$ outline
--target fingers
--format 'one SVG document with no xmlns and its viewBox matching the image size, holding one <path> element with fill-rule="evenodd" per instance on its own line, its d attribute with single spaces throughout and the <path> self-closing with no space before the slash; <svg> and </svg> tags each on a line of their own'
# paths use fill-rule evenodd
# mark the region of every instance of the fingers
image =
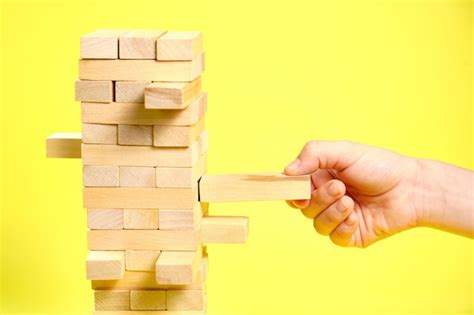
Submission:
<svg viewBox="0 0 474 315">
<path fill-rule="evenodd" d="M 331 180 L 319 188 L 313 191 L 311 196 L 311 200 L 308 206 L 302 209 L 302 213 L 308 218 L 313 219 L 320 213 L 327 208 L 345 194 L 346 188 L 343 182 L 336 180 Z M 293 204 L 296 206 L 298 204 Z"/>
<path fill-rule="evenodd" d="M 310 202 L 310 200 L 287 200 L 286 203 L 291 207 L 297 209 L 305 208 L 309 206 Z"/>
<path fill-rule="evenodd" d="M 345 247 L 354 246 L 355 244 L 355 233 L 359 227 L 359 223 L 358 216 L 354 210 L 347 219 L 343 222 L 330 234 L 330 238 L 334 244 Z"/>
<path fill-rule="evenodd" d="M 347 196 L 342 196 L 339 200 L 335 202 L 322 212 L 315 218 L 313 223 L 314 227 L 319 234 L 324 235 L 328 235 L 350 215 L 353 211 L 354 207 L 354 203 L 352 199 Z"/>
</svg>

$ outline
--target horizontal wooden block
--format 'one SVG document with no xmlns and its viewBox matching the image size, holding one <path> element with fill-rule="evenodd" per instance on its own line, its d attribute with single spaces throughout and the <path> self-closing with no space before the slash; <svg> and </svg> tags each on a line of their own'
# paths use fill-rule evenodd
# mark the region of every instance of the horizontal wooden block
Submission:
<svg viewBox="0 0 474 315">
<path fill-rule="evenodd" d="M 141 167 L 127 166 L 123 166 L 119 168 L 120 180 L 120 187 L 156 187 L 156 169 L 153 167 Z"/>
<path fill-rule="evenodd" d="M 116 166 L 89 166 L 85 165 L 83 168 L 83 185 L 86 187 L 119 187 L 119 168 Z"/>
<path fill-rule="evenodd" d="M 146 86 L 144 92 L 145 108 L 152 109 L 183 109 L 194 99 L 201 93 L 201 78 L 199 77 L 190 82 L 154 82 Z"/>
<path fill-rule="evenodd" d="M 124 228 L 127 229 L 150 230 L 154 230 L 158 229 L 159 223 L 159 214 L 158 210 L 148 209 L 124 209 Z"/>
<path fill-rule="evenodd" d="M 130 293 L 130 299 L 131 303 L 130 306 L 131 310 L 138 310 L 142 311 L 151 310 L 166 310 L 166 290 L 132 290 Z"/>
<path fill-rule="evenodd" d="M 166 230 L 171 230 L 192 229 L 196 228 L 199 224 L 202 218 L 207 212 L 207 204 L 201 203 L 196 203 L 195 209 L 191 210 L 185 210 L 159 209 L 159 229 Z"/>
<path fill-rule="evenodd" d="M 197 191 L 197 187 L 193 188 L 100 188 L 86 187 L 83 191 L 84 208 L 118 208 L 141 209 L 157 209 L 161 208 L 170 209 L 192 209 L 197 201 L 198 197 Z"/>
<path fill-rule="evenodd" d="M 145 60 L 79 60 L 79 78 L 82 80 L 105 80 L 120 81 L 124 80 L 151 81 L 191 81 L 200 76 L 204 69 L 204 53 L 189 61 L 167 61 Z"/>
<path fill-rule="evenodd" d="M 88 242 L 89 250 L 175 250 L 190 251 L 197 250 L 198 246 L 199 238 L 197 231 L 185 230 L 176 231 L 156 230 L 92 230 L 88 232 Z"/>
<path fill-rule="evenodd" d="M 201 265 L 202 255 L 202 251 L 199 250 L 195 252 L 163 251 L 156 262 L 156 279 L 158 284 L 192 284 L 194 281 L 198 270 Z"/>
<path fill-rule="evenodd" d="M 207 154 L 202 154 L 199 160 L 195 166 L 189 167 L 156 167 L 156 187 L 165 187 L 186 188 L 190 188 L 196 186 L 198 181 L 201 177 L 201 176 L 207 172 Z"/>
<path fill-rule="evenodd" d="M 83 35 L 80 39 L 80 58 L 85 59 L 117 59 L 118 57 L 119 48 L 118 44 L 120 36 L 127 32 L 124 30 L 97 30 L 97 31 Z"/>
<path fill-rule="evenodd" d="M 203 175 L 200 181 L 200 200 L 206 202 L 231 201 L 277 200 L 291 200 L 310 199 L 311 195 L 311 184 L 309 175 L 290 176 L 279 173 L 260 173 L 256 174 L 236 174 L 214 175 Z"/>
<path fill-rule="evenodd" d="M 113 102 L 114 98 L 113 89 L 113 81 L 91 81 L 77 80 L 75 83 L 75 101 L 100 102 Z"/>
<path fill-rule="evenodd" d="M 46 142 L 46 156 L 49 158 L 81 158 L 81 151 L 82 137 L 81 133 L 55 133 L 47 137 Z"/>
<path fill-rule="evenodd" d="M 145 125 L 118 125 L 118 143 L 122 145 L 143 145 L 141 146 L 153 145 L 153 127 Z"/>
<path fill-rule="evenodd" d="M 167 310 L 203 310 L 204 306 L 204 295 L 205 297 L 204 291 L 200 290 L 168 290 L 166 296 L 167 306 Z"/>
<path fill-rule="evenodd" d="M 82 125 L 82 139 L 83 143 L 92 144 L 117 144 L 117 125 L 98 124 L 94 124 L 84 123 Z"/>
<path fill-rule="evenodd" d="M 93 315 L 206 315 L 207 311 L 206 310 L 196 311 L 174 311 L 164 310 L 162 311 L 95 311 L 94 310 Z"/>
<path fill-rule="evenodd" d="M 115 101 L 119 103 L 144 103 L 144 94 L 145 86 L 149 85 L 152 81 L 116 81 L 115 84 Z"/>
<path fill-rule="evenodd" d="M 161 251 L 155 251 L 133 250 L 128 250 L 125 252 L 126 258 L 126 270 L 131 271 L 155 271 L 155 265 L 157 260 L 160 255 Z"/>
<path fill-rule="evenodd" d="M 248 217 L 219 216 L 205 216 L 201 221 L 200 227 L 201 239 L 204 244 L 217 243 L 245 243 L 248 236 Z"/>
<path fill-rule="evenodd" d="M 107 104 L 95 103 L 88 103 L 82 102 L 81 107 L 82 120 L 84 123 L 113 124 L 146 125 L 173 125 L 182 126 L 193 125 L 203 117 L 207 110 L 207 93 L 203 92 L 199 97 L 188 105 L 185 109 L 173 111 L 167 110 L 151 110 L 145 109 L 143 103 L 111 103 Z"/>
<path fill-rule="evenodd" d="M 159 37 L 166 32 L 162 30 L 133 30 L 126 33 L 119 38 L 119 59 L 156 59 L 156 42 Z"/>
<path fill-rule="evenodd" d="M 157 42 L 157 60 L 192 60 L 203 52 L 202 37 L 202 32 L 168 32 L 159 38 Z"/>
<path fill-rule="evenodd" d="M 123 209 L 96 209 L 92 208 L 87 210 L 88 215 L 87 219 L 88 223 L 88 229 L 123 229 L 124 225 L 123 218 Z"/>
<path fill-rule="evenodd" d="M 125 271 L 125 252 L 121 251 L 90 251 L 87 256 L 86 260 L 86 264 L 87 280 L 113 280 L 122 279 Z"/>
<path fill-rule="evenodd" d="M 95 311 L 125 311 L 130 310 L 130 291 L 126 290 L 119 290 L 115 291 L 94 291 L 95 301 Z"/>
<path fill-rule="evenodd" d="M 159 125 L 153 127 L 153 145 L 159 147 L 188 147 L 204 132 L 205 128 L 205 121 L 202 117 L 197 123 L 191 126 L 169 126 Z"/>
</svg>

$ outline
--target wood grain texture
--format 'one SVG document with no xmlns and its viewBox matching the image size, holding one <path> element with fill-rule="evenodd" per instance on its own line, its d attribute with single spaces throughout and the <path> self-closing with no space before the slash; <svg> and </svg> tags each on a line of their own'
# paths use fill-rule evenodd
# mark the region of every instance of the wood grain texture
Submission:
<svg viewBox="0 0 474 315">
<path fill-rule="evenodd" d="M 142 311 L 151 310 L 166 310 L 166 290 L 131 290 L 130 295 L 130 303 L 131 301 L 130 308 L 132 310 L 138 310 Z"/>
<path fill-rule="evenodd" d="M 87 256 L 86 261 L 86 272 L 88 280 L 115 280 L 122 279 L 125 271 L 125 253 L 122 251 L 90 251 Z"/>
<path fill-rule="evenodd" d="M 199 250 L 195 252 L 163 251 L 156 262 L 156 279 L 158 284 L 192 284 L 194 281 L 198 270 L 201 265 L 202 255 L 202 251 Z"/>
<path fill-rule="evenodd" d="M 82 137 L 81 133 L 55 133 L 47 137 L 46 142 L 46 156 L 49 158 L 81 158 L 81 151 Z"/>
<path fill-rule="evenodd" d="M 116 81 L 115 84 L 115 102 L 122 103 L 144 103 L 144 93 L 145 87 L 152 82 L 150 81 Z"/>
<path fill-rule="evenodd" d="M 95 311 L 94 310 L 93 315 L 206 315 L 207 311 L 206 310 L 196 311 L 174 311 L 164 310 L 162 311 Z"/>
<path fill-rule="evenodd" d="M 119 54 L 119 47 L 118 43 L 119 41 L 119 37 L 128 31 L 122 30 L 98 30 L 84 35 L 80 37 L 80 58 L 85 59 L 117 59 Z"/>
<path fill-rule="evenodd" d="M 124 209 L 124 229 L 128 229 L 157 230 L 159 226 L 159 213 L 157 209 Z"/>
<path fill-rule="evenodd" d="M 119 59 L 156 59 L 156 42 L 159 37 L 166 32 L 162 30 L 132 30 L 122 35 L 119 39 Z"/>
<path fill-rule="evenodd" d="M 153 167 L 139 167 L 127 166 L 123 166 L 119 168 L 120 182 L 120 187 L 156 187 L 156 169 Z"/>
<path fill-rule="evenodd" d="M 114 98 L 113 87 L 113 81 L 91 81 L 77 80 L 75 83 L 75 101 L 100 102 L 113 102 Z"/>
<path fill-rule="evenodd" d="M 95 311 L 126 311 L 130 310 L 130 290 L 118 290 L 114 291 L 94 291 L 95 303 Z"/>
<path fill-rule="evenodd" d="M 156 167 L 156 187 L 165 187 L 186 188 L 190 188 L 196 186 L 198 181 L 201 177 L 201 176 L 207 172 L 207 153 L 200 156 L 198 163 L 191 167 Z"/>
<path fill-rule="evenodd" d="M 166 295 L 167 305 L 167 310 L 204 310 L 204 297 L 205 295 L 203 290 L 168 290 Z"/>
<path fill-rule="evenodd" d="M 157 147 L 187 147 L 191 145 L 202 133 L 205 129 L 205 119 L 201 118 L 196 124 L 189 126 L 167 126 L 159 125 L 153 127 L 153 145 Z"/>
<path fill-rule="evenodd" d="M 204 244 L 217 243 L 244 243 L 247 241 L 249 224 L 248 226 L 248 217 L 226 216 L 205 216 L 201 221 L 200 227 L 201 239 Z"/>
<path fill-rule="evenodd" d="M 159 38 L 157 42 L 157 60 L 192 60 L 203 52 L 202 37 L 202 32 L 169 32 Z"/>
<path fill-rule="evenodd" d="M 155 265 L 157 260 L 161 253 L 161 251 L 155 251 L 133 250 L 128 250 L 125 252 L 126 262 L 126 270 L 131 271 L 146 271 L 155 272 Z"/>
<path fill-rule="evenodd" d="M 139 145 L 144 146 L 153 145 L 153 127 L 145 125 L 118 125 L 118 144 L 123 145 Z"/>
<path fill-rule="evenodd" d="M 116 166 L 89 166 L 85 165 L 83 168 L 83 185 L 86 187 L 119 187 L 119 168 Z"/>
<path fill-rule="evenodd" d="M 189 82 L 154 82 L 146 86 L 144 92 L 144 100 L 145 108 L 150 109 L 182 109 L 188 106 L 191 101 L 198 97 L 201 92 L 201 78 L 199 77 L 194 80 Z"/>
<path fill-rule="evenodd" d="M 100 124 L 96 124 L 82 123 L 82 142 L 88 144 L 117 144 L 117 125 Z"/>
<path fill-rule="evenodd" d="M 164 230 L 173 230 L 190 229 L 194 229 L 198 226 L 201 221 L 202 217 L 207 214 L 208 210 L 207 204 L 203 203 L 197 203 L 193 210 L 184 210 L 180 209 L 176 210 L 170 209 L 159 209 L 159 229 Z"/>
<path fill-rule="evenodd" d="M 87 220 L 89 229 L 123 229 L 124 225 L 123 220 L 123 209 L 103 209 L 91 208 L 87 210 Z"/>
<path fill-rule="evenodd" d="M 200 200 L 207 202 L 232 201 L 247 201 L 270 200 L 291 200 L 310 199 L 311 193 L 310 175 L 293 176 L 289 176 L 279 173 L 255 173 L 253 174 L 236 174 L 214 175 L 203 175 L 200 181 Z"/>
</svg>

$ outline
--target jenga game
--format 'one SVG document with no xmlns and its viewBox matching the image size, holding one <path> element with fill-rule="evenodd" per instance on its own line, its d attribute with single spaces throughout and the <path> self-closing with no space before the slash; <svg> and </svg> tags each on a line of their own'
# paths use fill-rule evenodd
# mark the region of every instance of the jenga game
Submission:
<svg viewBox="0 0 474 315">
<path fill-rule="evenodd" d="M 87 211 L 87 240 L 89 252 L 86 259 L 87 280 L 91 280 L 95 298 L 95 314 L 138 314 L 189 315 L 206 314 L 207 296 L 205 284 L 208 271 L 208 255 L 205 245 L 215 243 L 245 243 L 248 235 L 248 218 L 231 216 L 209 216 L 209 202 L 294 199 L 310 199 L 310 180 L 308 176 L 288 176 L 276 173 L 207 175 L 207 157 L 208 137 L 205 128 L 205 115 L 207 111 L 207 94 L 201 90 L 201 75 L 204 69 L 204 54 L 201 32 L 169 32 L 158 30 L 100 30 L 81 36 L 79 68 L 79 79 L 75 85 L 76 100 L 81 102 L 82 134 L 54 134 L 47 139 L 47 156 L 61 158 L 81 158 L 83 166 L 83 204 Z"/>
</svg>

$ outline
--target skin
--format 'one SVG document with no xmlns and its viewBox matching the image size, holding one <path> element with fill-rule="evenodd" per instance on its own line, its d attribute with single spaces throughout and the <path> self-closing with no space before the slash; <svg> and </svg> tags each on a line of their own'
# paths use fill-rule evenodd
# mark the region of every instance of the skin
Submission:
<svg viewBox="0 0 474 315">
<path fill-rule="evenodd" d="M 299 200 L 287 201 L 290 206 L 301 209 L 303 215 L 312 220 L 315 230 L 322 235 L 329 236 L 334 243 L 341 246 L 365 248 L 377 241 L 411 228 L 420 226 L 431 227 L 474 238 L 474 172 L 440 162 L 411 158 L 383 149 L 350 142 L 330 141 L 310 141 L 305 145 L 295 161 L 289 164 L 284 170 L 287 175 L 311 174 L 312 186 L 311 200 Z"/>
</svg>

